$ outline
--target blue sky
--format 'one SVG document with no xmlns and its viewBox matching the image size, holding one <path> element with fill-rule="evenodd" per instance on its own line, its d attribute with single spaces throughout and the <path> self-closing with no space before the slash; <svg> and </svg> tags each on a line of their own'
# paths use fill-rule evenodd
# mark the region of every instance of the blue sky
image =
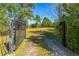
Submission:
<svg viewBox="0 0 79 59">
<path fill-rule="evenodd" d="M 34 15 L 39 15 L 43 20 L 44 17 L 48 17 L 52 22 L 59 17 L 57 17 L 57 13 L 56 6 L 58 4 L 50 3 L 37 3 L 36 5 L 35 3 L 35 7 L 36 8 L 32 9 L 32 11 Z M 29 21 L 29 23 L 34 23 L 36 21 Z"/>
</svg>

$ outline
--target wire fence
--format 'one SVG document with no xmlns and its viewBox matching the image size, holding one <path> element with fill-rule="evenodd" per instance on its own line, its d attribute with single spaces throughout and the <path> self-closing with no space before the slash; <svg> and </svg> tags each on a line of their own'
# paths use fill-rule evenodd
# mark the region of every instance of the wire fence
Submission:
<svg viewBox="0 0 79 59">
<path fill-rule="evenodd" d="M 9 42 L 9 31 L 4 31 L 6 32 L 0 32 L 0 55 L 6 55 L 8 52 L 8 47 L 7 46 Z"/>
<path fill-rule="evenodd" d="M 1 32 L 0 33 L 0 55 L 3 56 L 9 54 L 10 42 L 10 28 L 9 30 Z M 14 35 L 14 40 L 13 38 L 14 41 L 13 47 L 14 46 L 13 48 L 15 52 L 16 50 L 20 45 L 22 42 L 26 37 L 26 27 L 23 25 L 18 26 L 17 24 L 15 25 L 19 27 L 18 28 L 16 27 L 13 29 L 15 34 Z M 5 29 L 4 27 L 3 29 Z M 21 23 L 20 22 L 20 24 L 21 24 Z"/>
</svg>

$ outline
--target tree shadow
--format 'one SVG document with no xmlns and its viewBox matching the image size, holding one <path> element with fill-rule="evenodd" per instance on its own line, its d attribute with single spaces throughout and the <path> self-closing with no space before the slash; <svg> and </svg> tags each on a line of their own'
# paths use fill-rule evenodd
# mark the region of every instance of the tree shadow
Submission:
<svg viewBox="0 0 79 59">
<path fill-rule="evenodd" d="M 26 39 L 28 39 L 32 42 L 38 46 L 43 48 L 47 50 L 48 51 L 54 52 L 49 48 L 48 47 L 47 45 L 44 41 L 44 35 L 45 37 L 44 32 L 46 31 L 32 31 L 31 33 L 37 34 L 35 35 L 33 35 L 28 38 Z M 40 35 L 37 35 L 38 33 Z"/>
</svg>

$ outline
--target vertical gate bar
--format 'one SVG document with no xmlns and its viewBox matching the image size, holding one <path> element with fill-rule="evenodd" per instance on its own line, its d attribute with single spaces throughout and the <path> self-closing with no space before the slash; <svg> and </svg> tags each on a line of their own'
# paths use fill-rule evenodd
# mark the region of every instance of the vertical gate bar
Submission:
<svg viewBox="0 0 79 59">
<path fill-rule="evenodd" d="M 65 25 L 65 21 L 62 22 L 62 26 L 63 28 L 62 29 L 63 33 L 62 37 L 63 41 L 62 41 L 64 46 L 66 46 L 65 42 L 66 44 L 65 33 L 65 28 L 66 30 Z"/>
</svg>

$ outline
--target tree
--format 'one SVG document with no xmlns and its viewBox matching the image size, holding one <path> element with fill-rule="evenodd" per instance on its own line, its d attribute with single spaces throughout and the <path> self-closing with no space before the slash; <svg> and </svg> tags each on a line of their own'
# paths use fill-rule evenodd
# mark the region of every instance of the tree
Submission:
<svg viewBox="0 0 79 59">
<path fill-rule="evenodd" d="M 13 21 L 15 20 L 15 16 L 18 10 L 16 6 L 16 4 L 4 4 L 6 9 L 6 11 L 9 11 L 7 13 L 10 19 L 9 23 L 10 22 L 9 24 L 10 28 L 10 35 L 9 48 L 9 53 L 13 52 L 14 48 L 14 34 L 15 36 L 14 30 L 14 26 Z"/>
<path fill-rule="evenodd" d="M 9 48 L 9 50 L 10 54 L 13 50 L 14 44 L 14 34 L 15 34 L 13 29 L 14 27 L 14 23 L 15 19 L 23 19 L 23 20 L 27 18 L 28 19 L 32 17 L 33 15 L 31 11 L 30 10 L 32 7 L 33 9 L 33 4 L 10 4 L 6 3 L 8 4 L 0 4 L 0 10 L 2 10 L 6 13 L 3 14 L 6 15 L 9 17 L 9 21 L 10 31 L 10 35 Z M 1 14 L 1 16 L 2 16 L 2 15 Z M 1 24 L 1 26 L 2 26 L 2 25 Z"/>
<path fill-rule="evenodd" d="M 52 20 L 50 20 L 46 17 L 45 16 L 42 22 L 42 26 L 45 27 L 50 27 L 54 24 L 50 21 Z"/>
<path fill-rule="evenodd" d="M 0 19 L 0 32 L 8 31 L 9 29 L 9 19 L 7 15 L 6 16 L 4 10 L 0 10 L 0 16 L 1 14 Z"/>
<path fill-rule="evenodd" d="M 17 16 L 16 14 L 16 19 L 19 20 L 23 20 L 25 23 L 25 28 L 28 24 L 28 21 L 26 20 L 31 20 L 33 18 L 33 14 L 31 10 L 31 9 L 35 8 L 35 4 L 30 3 L 26 4 L 27 3 L 22 4 L 20 3 L 17 5 L 19 5 L 18 9 L 19 9 Z"/>
<path fill-rule="evenodd" d="M 12 24 L 13 18 L 12 20 L 13 16 L 14 18 L 13 13 L 15 10 L 15 4 L 0 4 L 1 9 L 0 7 L 0 9 L 4 11 L 6 16 L 7 14 L 10 19 L 9 23 L 10 21 L 9 26 L 10 24 L 10 32 L 11 36 L 10 34 L 10 50 L 13 50 L 11 49 L 13 46 L 13 42 L 12 43 L 11 41 L 13 41 L 13 26 L 12 27 L 13 23 Z"/>
<path fill-rule="evenodd" d="M 16 19 L 19 20 L 23 21 L 23 26 L 26 27 L 26 22 L 27 20 L 32 18 L 33 16 L 32 11 L 29 9 L 32 9 L 34 6 L 34 4 L 17 4 L 19 5 L 18 8 L 16 7 L 18 10 L 16 16 L 17 16 Z"/>
<path fill-rule="evenodd" d="M 40 26 L 41 22 L 41 19 L 39 15 L 36 15 L 35 19 L 34 20 L 36 21 L 36 25 L 37 27 Z"/>
</svg>

